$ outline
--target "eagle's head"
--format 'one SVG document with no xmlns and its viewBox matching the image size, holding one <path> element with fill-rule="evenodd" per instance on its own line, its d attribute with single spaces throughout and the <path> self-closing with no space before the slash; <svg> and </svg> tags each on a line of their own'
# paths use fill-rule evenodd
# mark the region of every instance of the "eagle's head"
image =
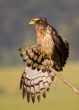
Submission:
<svg viewBox="0 0 79 110">
<path fill-rule="evenodd" d="M 46 18 L 38 17 L 34 18 L 33 17 L 29 23 L 29 25 L 42 24 L 47 24 L 47 22 Z"/>
</svg>

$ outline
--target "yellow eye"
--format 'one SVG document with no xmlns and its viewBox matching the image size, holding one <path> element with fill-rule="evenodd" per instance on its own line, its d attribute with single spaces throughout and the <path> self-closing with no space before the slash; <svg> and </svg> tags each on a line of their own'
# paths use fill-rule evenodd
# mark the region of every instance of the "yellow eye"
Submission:
<svg viewBox="0 0 79 110">
<path fill-rule="evenodd" d="M 45 21 L 45 19 L 41 19 L 44 21 Z"/>
<path fill-rule="evenodd" d="M 40 23 L 45 23 L 45 21 L 43 20 L 41 20 Z"/>
</svg>

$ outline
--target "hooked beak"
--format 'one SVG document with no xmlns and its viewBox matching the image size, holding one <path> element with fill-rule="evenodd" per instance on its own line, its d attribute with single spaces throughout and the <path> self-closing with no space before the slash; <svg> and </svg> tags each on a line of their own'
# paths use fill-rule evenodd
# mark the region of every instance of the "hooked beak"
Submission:
<svg viewBox="0 0 79 110">
<path fill-rule="evenodd" d="M 35 20 L 31 20 L 28 25 L 34 25 L 35 24 Z"/>
</svg>

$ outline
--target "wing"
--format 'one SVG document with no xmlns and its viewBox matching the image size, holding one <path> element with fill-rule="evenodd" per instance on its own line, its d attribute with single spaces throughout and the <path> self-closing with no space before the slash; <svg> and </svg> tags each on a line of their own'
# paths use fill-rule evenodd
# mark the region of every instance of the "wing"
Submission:
<svg viewBox="0 0 79 110">
<path fill-rule="evenodd" d="M 36 46 L 26 47 L 21 48 L 19 49 L 20 53 L 20 55 L 23 59 L 24 62 L 26 62 L 26 66 L 21 78 L 20 85 L 20 89 L 22 89 L 23 99 L 26 95 L 27 96 L 27 100 L 29 103 L 30 99 L 31 99 L 34 104 L 35 100 L 35 97 L 37 97 L 37 100 L 40 101 L 40 95 L 42 94 L 45 99 L 46 95 L 46 91 L 49 91 L 50 86 L 53 80 L 54 80 L 55 74 L 48 69 L 50 68 L 47 68 L 46 63 L 47 65 L 50 61 L 46 58 L 45 60 L 45 57 L 40 54 L 40 47 L 39 50 L 37 44 Z M 50 65 L 51 67 L 51 64 Z"/>
<path fill-rule="evenodd" d="M 61 71 L 62 70 L 62 66 L 63 68 L 66 63 L 66 61 L 69 55 L 69 43 L 64 39 L 60 36 L 58 34 L 56 30 L 54 29 L 56 28 L 52 28 L 52 33 L 51 34 L 53 41 L 54 39 L 55 47 L 55 52 L 54 56 L 55 64 L 54 66 L 56 70 Z"/>
</svg>

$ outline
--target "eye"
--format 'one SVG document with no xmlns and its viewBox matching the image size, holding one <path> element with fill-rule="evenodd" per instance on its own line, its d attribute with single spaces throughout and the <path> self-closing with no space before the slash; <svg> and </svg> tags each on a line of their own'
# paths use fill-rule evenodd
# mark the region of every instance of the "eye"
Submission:
<svg viewBox="0 0 79 110">
<path fill-rule="evenodd" d="M 45 21 L 43 20 L 41 20 L 40 23 L 45 23 Z"/>
<path fill-rule="evenodd" d="M 42 20 L 45 21 L 44 17 Z"/>
</svg>

